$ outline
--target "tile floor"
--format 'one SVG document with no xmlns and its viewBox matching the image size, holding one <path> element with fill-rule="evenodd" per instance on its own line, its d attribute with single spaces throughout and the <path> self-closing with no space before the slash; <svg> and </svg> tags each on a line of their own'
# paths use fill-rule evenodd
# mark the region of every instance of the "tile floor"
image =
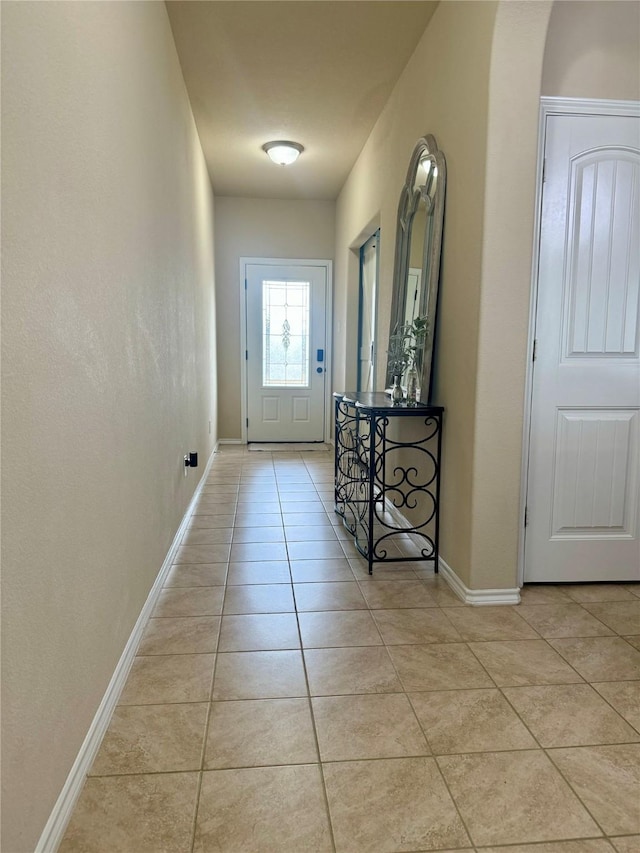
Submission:
<svg viewBox="0 0 640 853">
<path fill-rule="evenodd" d="M 434 572 L 407 564 L 375 569 L 373 580 L 332 510 L 333 463 L 330 453 L 262 453 L 226 447 L 217 456 L 99 752 L 70 822 L 60 851 L 299 853 L 330 851 L 341 853 L 478 849 L 541 853 L 628 853 L 640 849 L 640 585 L 527 586 L 518 607 L 465 607 Z"/>
</svg>

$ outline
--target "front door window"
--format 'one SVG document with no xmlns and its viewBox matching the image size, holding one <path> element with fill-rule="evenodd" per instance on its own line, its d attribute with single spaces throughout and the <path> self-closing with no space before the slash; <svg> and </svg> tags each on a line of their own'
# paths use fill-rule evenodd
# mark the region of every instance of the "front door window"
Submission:
<svg viewBox="0 0 640 853">
<path fill-rule="evenodd" d="M 309 387 L 309 305 L 310 283 L 302 281 L 264 281 L 262 288 L 263 322 L 262 326 L 263 372 L 263 387 Z"/>
</svg>

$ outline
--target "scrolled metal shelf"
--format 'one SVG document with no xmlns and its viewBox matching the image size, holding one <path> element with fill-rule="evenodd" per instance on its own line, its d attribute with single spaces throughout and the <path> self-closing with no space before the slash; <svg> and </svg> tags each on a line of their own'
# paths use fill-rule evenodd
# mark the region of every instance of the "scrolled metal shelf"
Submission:
<svg viewBox="0 0 640 853">
<path fill-rule="evenodd" d="M 404 534 L 411 533 L 418 535 L 429 545 L 428 549 L 422 548 L 420 551 L 422 559 L 431 560 L 435 552 L 435 544 L 432 538 L 425 534 L 421 534 L 416 531 L 410 530 L 403 530 L 405 531 L 395 531 L 394 533 L 390 533 L 375 540 L 373 551 L 376 556 L 380 554 L 379 558 L 382 562 L 385 559 L 388 552 L 382 552 L 379 547 L 381 543 L 385 542 L 387 540 L 392 541 L 391 537 L 397 535 L 401 532 Z"/>
<path fill-rule="evenodd" d="M 432 502 L 431 511 L 429 515 L 419 524 L 411 527 L 405 526 L 393 526 L 378 514 L 378 510 L 374 508 L 374 515 L 378 523 L 392 530 L 403 532 L 419 530 L 429 524 L 434 517 L 438 507 L 436 496 L 425 490 L 420 490 L 421 493 Z M 395 509 L 399 510 L 405 507 L 409 509 L 413 509 L 417 508 L 417 503 L 414 503 L 412 507 L 408 502 L 398 504 L 390 500 Z M 387 490 L 386 494 L 392 490 Z"/>
<path fill-rule="evenodd" d="M 431 431 L 426 434 L 418 441 L 407 441 L 405 442 L 393 439 L 386 436 L 386 430 L 389 425 L 389 415 L 377 419 L 376 429 L 379 430 L 380 438 L 391 446 L 418 446 L 423 445 L 431 441 L 436 435 L 440 429 L 441 423 L 441 416 L 427 415 L 424 420 L 424 425 Z M 425 411 L 417 407 L 413 408 L 395 409 L 391 417 L 398 412 L 409 412 L 416 413 L 416 417 L 421 417 Z M 402 416 L 406 417 L 408 415 L 404 414 Z"/>
<path fill-rule="evenodd" d="M 384 450 L 376 457 L 376 475 L 381 476 L 384 468 L 384 477 L 396 476 L 398 484 L 405 482 L 416 487 L 424 488 L 434 481 L 440 467 L 434 454 L 426 448 L 419 448 L 407 446 L 406 448 L 393 448 Z M 410 453 L 419 453 L 419 460 L 404 465 L 396 463 L 392 454 L 401 452 Z M 422 474 L 425 479 L 421 482 L 417 481 L 419 462 L 422 462 L 426 472 Z M 413 473 L 415 479 L 411 479 Z"/>
<path fill-rule="evenodd" d="M 374 562 L 432 561 L 436 572 L 438 567 L 440 461 L 443 408 L 419 404 L 414 407 L 394 406 L 384 394 L 335 394 L 335 509 L 354 538 L 356 549 L 368 562 L 370 574 Z M 422 434 L 408 441 L 391 434 L 392 428 L 406 418 L 414 420 L 413 433 L 422 418 Z M 407 511 L 412 518 L 405 518 L 401 510 Z M 418 454 L 417 458 L 411 460 L 411 454 Z"/>
</svg>

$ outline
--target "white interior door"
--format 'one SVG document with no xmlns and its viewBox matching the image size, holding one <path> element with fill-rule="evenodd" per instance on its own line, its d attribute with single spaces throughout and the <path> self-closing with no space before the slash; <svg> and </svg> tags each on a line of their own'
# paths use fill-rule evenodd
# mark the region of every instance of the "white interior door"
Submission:
<svg viewBox="0 0 640 853">
<path fill-rule="evenodd" d="M 640 118 L 631 116 L 551 115 L 547 117 L 536 324 L 525 549 L 525 581 L 615 581 L 640 579 L 639 515 L 640 363 Z"/>
<path fill-rule="evenodd" d="M 274 264 L 246 264 L 247 414 L 247 434 L 249 442 L 310 442 L 323 440 L 325 417 L 327 267 L 322 265 L 290 264 L 274 261 Z"/>
</svg>

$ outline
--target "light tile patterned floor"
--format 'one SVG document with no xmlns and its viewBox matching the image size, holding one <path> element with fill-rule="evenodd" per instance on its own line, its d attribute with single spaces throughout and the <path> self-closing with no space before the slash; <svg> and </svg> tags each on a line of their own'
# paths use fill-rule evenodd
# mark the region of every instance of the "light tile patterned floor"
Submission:
<svg viewBox="0 0 640 853">
<path fill-rule="evenodd" d="M 328 452 L 249 453 L 243 448 L 225 448 L 217 454 L 191 522 L 141 644 L 129 678 L 60 848 L 62 852 L 85 851 L 267 853 L 344 853 L 478 849 L 522 853 L 639 853 L 640 837 L 640 585 L 586 585 L 525 587 L 520 607 L 466 608 L 434 572 L 412 564 L 375 569 L 371 580 L 333 510 L 333 459 Z"/>
</svg>

